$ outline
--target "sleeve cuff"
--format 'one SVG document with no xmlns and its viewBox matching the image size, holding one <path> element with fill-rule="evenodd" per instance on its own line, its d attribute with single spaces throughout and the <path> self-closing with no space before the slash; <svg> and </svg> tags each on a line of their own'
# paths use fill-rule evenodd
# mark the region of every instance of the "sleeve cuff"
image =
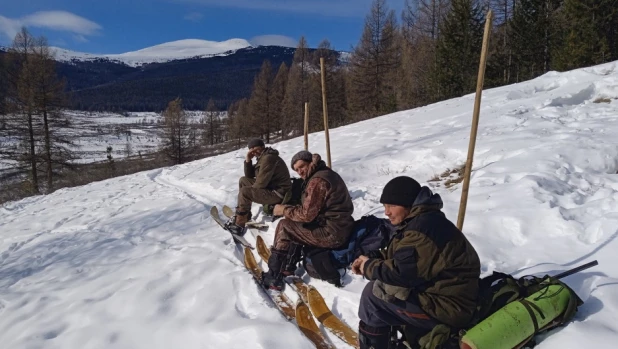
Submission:
<svg viewBox="0 0 618 349">
<path fill-rule="evenodd" d="M 370 271 L 373 268 L 370 268 L 374 262 L 380 262 L 376 259 L 370 258 L 365 263 L 363 272 L 364 276 L 369 280 L 373 280 L 372 279 Z"/>
</svg>

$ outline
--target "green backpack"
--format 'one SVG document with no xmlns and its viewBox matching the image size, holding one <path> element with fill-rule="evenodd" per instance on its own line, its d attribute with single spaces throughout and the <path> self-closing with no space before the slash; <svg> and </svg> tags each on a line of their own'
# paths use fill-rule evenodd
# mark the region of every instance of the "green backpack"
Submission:
<svg viewBox="0 0 618 349">
<path fill-rule="evenodd" d="M 535 331 L 534 335 L 526 339 L 521 345 L 531 348 L 535 346 L 534 336 L 566 323 L 571 320 L 576 313 L 579 306 L 583 304 L 582 300 L 565 284 L 554 277 L 548 276 L 541 277 L 527 276 L 517 279 L 508 274 L 493 271 L 493 274 L 481 279 L 479 283 L 479 299 L 475 315 L 469 327 L 473 327 L 509 303 L 519 300 L 532 315 Z M 533 313 L 533 309 L 543 316 L 542 312 L 534 303 L 528 302 L 525 298 L 545 288 L 550 285 L 559 285 L 567 289 L 571 294 L 570 300 L 564 312 L 549 325 L 540 329 Z M 459 348 L 458 341 L 465 333 L 465 329 L 454 329 L 442 324 L 436 326 L 428 333 L 416 333 L 417 329 L 403 327 L 401 330 L 406 341 L 406 346 L 415 349 L 436 349 Z M 541 297 L 551 297 L 551 294 L 542 294 Z M 393 348 L 401 348 L 401 346 L 393 346 Z"/>
</svg>

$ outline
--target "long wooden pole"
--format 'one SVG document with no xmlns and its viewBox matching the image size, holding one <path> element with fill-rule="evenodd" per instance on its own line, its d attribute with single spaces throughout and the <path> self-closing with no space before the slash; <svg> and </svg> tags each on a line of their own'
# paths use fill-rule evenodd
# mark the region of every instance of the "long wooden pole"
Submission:
<svg viewBox="0 0 618 349">
<path fill-rule="evenodd" d="M 462 231 L 466 210 L 470 179 L 476 140 L 479 120 L 480 107 L 483 87 L 489 41 L 492 26 L 493 12 L 489 10 L 486 20 L 479 67 L 477 82 L 476 96 L 475 100 L 468 152 L 464 175 L 464 179 L 458 217 L 457 227 Z"/>
<path fill-rule="evenodd" d="M 321 72 L 322 94 L 323 104 L 324 126 L 325 131 L 325 135 L 327 155 L 327 161 L 328 167 L 332 168 L 331 161 L 330 144 L 329 137 L 328 114 L 326 94 L 325 71 L 324 58 L 322 57 L 320 58 Z"/>
<path fill-rule="evenodd" d="M 308 116 L 309 118 L 308 109 L 308 102 L 305 102 L 305 106 L 304 125 L 304 144 L 305 150 L 308 150 Z"/>
</svg>

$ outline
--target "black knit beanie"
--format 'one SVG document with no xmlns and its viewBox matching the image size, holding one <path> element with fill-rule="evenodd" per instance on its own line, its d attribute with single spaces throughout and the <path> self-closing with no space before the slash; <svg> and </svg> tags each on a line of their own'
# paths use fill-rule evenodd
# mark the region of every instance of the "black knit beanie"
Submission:
<svg viewBox="0 0 618 349">
<path fill-rule="evenodd" d="M 298 160 L 302 160 L 307 162 L 311 162 L 313 157 L 312 153 L 308 151 L 305 150 L 301 150 L 292 157 L 291 164 L 291 168 L 294 169 L 294 165 Z"/>
<path fill-rule="evenodd" d="M 248 142 L 248 148 L 250 149 L 254 147 L 260 146 L 261 147 L 265 147 L 263 140 L 259 139 L 253 139 Z"/>
<path fill-rule="evenodd" d="M 410 177 L 405 176 L 401 176 L 392 179 L 385 185 L 379 203 L 397 205 L 407 207 L 412 207 L 413 204 L 421 189 L 420 185 L 417 181 Z"/>
</svg>

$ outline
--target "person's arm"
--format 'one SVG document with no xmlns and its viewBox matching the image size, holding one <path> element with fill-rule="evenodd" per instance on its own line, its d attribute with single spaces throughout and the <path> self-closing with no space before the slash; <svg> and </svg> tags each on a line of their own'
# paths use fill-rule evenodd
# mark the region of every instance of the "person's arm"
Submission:
<svg viewBox="0 0 618 349">
<path fill-rule="evenodd" d="M 276 168 L 276 161 L 273 161 L 272 157 L 268 157 L 270 158 L 265 158 L 261 160 L 260 170 L 255 182 L 251 187 L 258 189 L 267 189 L 273 176 Z"/>
<path fill-rule="evenodd" d="M 250 150 L 249 150 L 246 155 L 244 163 L 244 169 L 245 177 L 251 178 L 255 178 L 255 168 L 252 162 L 252 158 L 254 157 L 254 153 Z"/>
<path fill-rule="evenodd" d="M 390 285 L 409 288 L 418 286 L 428 281 L 433 270 L 440 257 L 439 252 L 435 244 L 423 234 L 414 232 L 406 232 L 404 238 L 399 242 L 392 258 L 383 260 L 377 259 L 370 259 L 365 262 L 364 269 L 364 274 L 367 279 L 372 280 L 379 280 Z"/>
<path fill-rule="evenodd" d="M 255 169 L 253 164 L 251 160 L 247 161 L 245 159 L 244 164 L 244 169 L 245 177 L 251 178 L 255 178 Z"/>
<path fill-rule="evenodd" d="M 301 222 L 305 223 L 312 222 L 318 215 L 326 201 L 329 186 L 328 182 L 320 178 L 312 178 L 309 182 L 305 191 L 305 198 L 301 205 L 293 206 L 289 206 L 284 209 L 284 217 L 296 222 Z"/>
</svg>

